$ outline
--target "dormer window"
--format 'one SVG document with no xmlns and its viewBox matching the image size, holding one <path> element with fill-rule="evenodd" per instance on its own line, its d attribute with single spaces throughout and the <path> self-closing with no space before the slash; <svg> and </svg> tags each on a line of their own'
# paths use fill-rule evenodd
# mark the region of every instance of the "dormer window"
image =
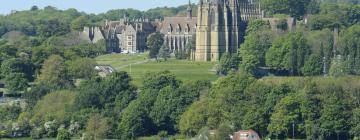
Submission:
<svg viewBox="0 0 360 140">
<path fill-rule="evenodd" d="M 189 25 L 187 24 L 185 29 L 185 33 L 188 33 L 190 30 Z"/>
<path fill-rule="evenodd" d="M 170 23 L 167 29 L 168 33 L 170 34 L 172 31 L 172 27 Z"/>
<path fill-rule="evenodd" d="M 181 29 L 179 23 L 176 29 L 176 32 L 179 33 L 181 32 Z"/>
</svg>

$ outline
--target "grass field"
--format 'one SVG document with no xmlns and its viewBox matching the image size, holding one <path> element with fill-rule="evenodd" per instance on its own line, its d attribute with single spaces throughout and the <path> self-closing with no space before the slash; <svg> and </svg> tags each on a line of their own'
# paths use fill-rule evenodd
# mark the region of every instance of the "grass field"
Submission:
<svg viewBox="0 0 360 140">
<path fill-rule="evenodd" d="M 152 61 L 145 59 L 147 56 L 146 52 L 143 54 L 135 55 L 115 54 L 100 56 L 96 58 L 97 64 L 103 64 L 110 65 L 119 71 L 125 71 L 129 73 L 134 80 L 134 84 L 141 85 L 142 78 L 149 72 L 158 72 L 162 71 L 167 70 L 174 74 L 177 78 L 184 81 L 191 80 L 206 80 L 215 81 L 218 77 L 215 73 L 214 66 L 215 68 L 215 63 L 209 62 L 194 62 L 186 60 L 179 60 L 171 59 L 165 62 L 160 62 Z"/>
</svg>

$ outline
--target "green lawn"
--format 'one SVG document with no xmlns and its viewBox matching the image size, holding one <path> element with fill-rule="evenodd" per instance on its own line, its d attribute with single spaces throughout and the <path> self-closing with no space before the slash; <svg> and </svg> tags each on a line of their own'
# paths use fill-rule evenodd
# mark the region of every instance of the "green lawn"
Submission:
<svg viewBox="0 0 360 140">
<path fill-rule="evenodd" d="M 171 59 L 165 62 L 157 62 L 144 59 L 148 54 L 133 55 L 115 54 L 100 56 L 96 58 L 98 64 L 106 64 L 110 65 L 119 71 L 125 71 L 129 73 L 134 80 L 134 84 L 141 85 L 142 78 L 149 72 L 158 72 L 162 71 L 167 70 L 171 72 L 179 79 L 184 81 L 191 80 L 206 80 L 215 81 L 218 77 L 215 73 L 214 66 L 215 68 L 215 63 L 209 62 L 194 62 L 186 60 L 179 60 Z"/>
<path fill-rule="evenodd" d="M 96 58 L 97 63 L 99 64 L 110 65 L 114 67 L 116 69 L 120 69 L 120 68 L 128 65 L 131 64 L 144 61 L 147 61 L 147 53 L 143 53 L 139 54 L 113 54 L 103 55 Z"/>
</svg>

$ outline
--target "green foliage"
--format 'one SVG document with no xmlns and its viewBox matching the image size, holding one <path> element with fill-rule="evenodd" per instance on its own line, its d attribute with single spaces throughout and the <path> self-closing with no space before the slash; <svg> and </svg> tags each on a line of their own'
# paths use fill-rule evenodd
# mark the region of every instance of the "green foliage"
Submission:
<svg viewBox="0 0 360 140">
<path fill-rule="evenodd" d="M 60 129 L 57 135 L 56 140 L 71 140 L 71 136 L 69 132 L 65 129 L 61 129 L 61 131 Z"/>
<path fill-rule="evenodd" d="M 48 86 L 44 85 L 40 85 L 42 84 L 33 86 L 32 87 L 29 91 L 26 91 L 23 95 L 23 96 L 25 100 L 28 105 L 29 109 L 30 108 L 34 107 L 38 100 L 39 100 L 48 93 L 50 92 L 50 88 Z"/>
<path fill-rule="evenodd" d="M 6 76 L 5 81 L 6 85 L 7 84 L 6 88 L 8 93 L 12 94 L 14 93 L 18 93 L 22 92 L 26 90 L 28 86 L 28 81 L 23 73 L 10 73 L 10 74 Z"/>
<path fill-rule="evenodd" d="M 266 65 L 273 68 L 278 69 L 288 70 L 292 75 L 300 75 L 301 73 L 301 69 L 304 65 L 305 61 L 305 59 L 309 54 L 310 53 L 309 46 L 307 46 L 306 41 L 303 34 L 299 32 L 295 33 L 290 33 L 283 37 L 281 37 L 275 40 L 272 46 L 266 54 Z"/>
<path fill-rule="evenodd" d="M 223 54 L 221 58 L 217 69 L 217 73 L 219 74 L 226 75 L 232 70 L 237 71 L 240 63 L 240 60 L 238 56 L 236 55 L 238 54 Z"/>
<path fill-rule="evenodd" d="M 96 63 L 93 59 L 87 58 L 78 58 L 78 59 L 71 61 L 68 62 L 68 67 L 67 65 L 68 72 L 70 76 L 70 77 L 75 78 L 80 78 L 89 79 L 97 74 L 94 68 L 96 64 Z"/>
<path fill-rule="evenodd" d="M 63 91 L 58 91 L 45 95 L 42 99 L 38 101 L 33 110 L 34 114 L 31 118 L 32 122 L 39 126 L 44 125 L 45 122 L 51 121 L 55 121 L 61 124 L 66 122 L 69 121 L 71 112 L 70 112 L 69 108 L 73 105 L 75 98 L 75 93 L 71 91 L 65 91 L 67 90 Z"/>
<path fill-rule="evenodd" d="M 40 84 L 44 84 L 54 89 L 56 89 L 68 87 L 71 85 L 72 85 L 68 79 L 68 76 L 66 72 L 66 67 L 64 61 L 64 60 L 61 56 L 55 55 L 53 55 L 49 57 L 44 63 L 41 70 L 41 73 L 37 79 Z"/>
<path fill-rule="evenodd" d="M 250 33 L 254 33 L 258 31 L 260 31 L 265 28 L 265 29 L 267 28 L 271 28 L 268 26 L 270 26 L 269 24 L 262 20 L 250 20 L 247 26 L 246 31 L 246 35 L 249 35 Z"/>
<path fill-rule="evenodd" d="M 93 114 L 89 119 L 86 126 L 85 137 L 87 139 L 95 140 L 99 138 L 106 138 L 106 135 L 105 135 L 108 129 L 108 126 L 107 119 L 102 117 L 100 114 Z"/>
<path fill-rule="evenodd" d="M 265 10 L 270 14 L 288 14 L 293 17 L 300 18 L 304 15 L 306 14 L 308 6 L 310 5 L 312 1 L 310 0 L 262 0 L 262 5 L 263 5 Z"/>
<path fill-rule="evenodd" d="M 230 135 L 231 135 L 237 130 L 233 130 L 232 126 L 230 124 L 224 123 L 222 124 L 220 124 L 218 130 L 217 128 L 216 136 L 215 140 L 230 140 Z"/>
<path fill-rule="evenodd" d="M 21 108 L 20 106 L 15 104 L 16 105 L 10 105 L 0 106 L 0 118 L 1 122 L 11 121 L 15 121 L 17 119 L 21 112 Z"/>
<path fill-rule="evenodd" d="M 180 84 L 181 83 L 177 80 L 175 76 L 168 71 L 162 71 L 164 72 L 152 73 L 148 73 L 146 77 L 144 78 L 143 87 L 147 89 L 152 89 L 159 90 L 165 87 L 169 86 L 172 88 L 177 88 Z"/>
<path fill-rule="evenodd" d="M 181 59 L 188 59 L 189 57 L 189 53 L 188 52 L 183 50 L 178 50 L 180 51 L 175 51 L 174 54 L 175 54 L 175 58 L 180 60 Z M 190 47 L 192 46 L 187 46 Z"/>
<path fill-rule="evenodd" d="M 83 30 L 85 26 L 89 26 L 90 22 L 89 24 L 88 17 L 84 16 L 81 16 L 72 21 L 70 26 L 71 30 L 76 31 L 81 31 Z"/>
<path fill-rule="evenodd" d="M 51 19 L 53 20 L 44 21 L 40 21 L 37 26 L 38 26 L 36 31 L 39 36 L 44 38 L 53 36 L 64 35 L 70 31 L 69 25 L 57 19 Z"/>
<path fill-rule="evenodd" d="M 159 50 L 159 53 L 157 55 L 158 58 L 161 58 L 165 60 L 163 61 L 167 61 L 168 58 L 170 58 L 170 51 L 168 46 L 164 45 L 163 44 Z"/>
<path fill-rule="evenodd" d="M 33 67 L 29 60 L 25 59 L 17 58 L 9 58 L 11 59 L 4 60 L 1 64 L 1 75 L 6 78 L 8 76 L 12 73 L 19 73 L 23 74 L 24 78 L 25 78 L 30 81 L 31 80 L 33 80 Z"/>
<path fill-rule="evenodd" d="M 249 32 L 245 38 L 245 41 L 241 46 L 240 50 L 241 64 L 240 66 L 247 72 L 253 72 L 254 69 L 265 66 L 265 57 L 266 53 L 271 46 L 272 41 L 274 40 L 275 36 L 271 31 L 258 29 L 255 31 Z M 255 27 L 258 28 L 262 28 L 260 27 Z M 257 24 L 256 22 L 253 24 Z"/>
<path fill-rule="evenodd" d="M 348 63 L 347 63 L 340 58 L 342 57 L 338 57 L 338 58 L 333 59 L 331 63 L 331 68 L 330 66 L 329 72 L 330 76 L 337 77 L 345 76 L 346 75 L 350 74 L 349 66 Z"/>
<path fill-rule="evenodd" d="M 152 128 L 153 124 L 151 123 L 151 119 L 148 117 L 147 112 L 147 106 L 148 101 L 144 101 L 147 100 L 141 97 L 139 97 L 141 98 L 130 103 L 128 107 L 124 110 L 119 126 L 120 132 L 122 134 L 121 137 L 123 139 L 131 139 L 135 138 L 139 136 L 143 136 L 145 134 L 149 134 L 149 132 Z"/>
<path fill-rule="evenodd" d="M 297 94 L 291 94 L 283 98 L 277 103 L 271 116 L 271 122 L 268 127 L 269 132 L 270 134 L 274 134 L 277 136 L 290 136 L 291 133 L 288 134 L 288 130 L 293 126 L 291 125 L 297 123 L 297 127 L 302 120 L 300 105 L 301 105 L 299 99 L 301 99 L 301 96 Z M 298 131 L 302 131 L 300 130 L 297 128 Z"/>
<path fill-rule="evenodd" d="M 179 124 L 179 128 L 181 133 L 187 136 L 193 136 L 198 132 L 199 132 L 202 127 L 205 126 L 206 126 L 207 120 L 208 119 L 207 114 L 209 110 L 208 106 L 209 102 L 206 100 L 201 100 L 193 103 L 181 116 L 181 118 Z"/>
<path fill-rule="evenodd" d="M 279 23 L 276 25 L 277 29 L 279 29 L 285 31 L 289 28 L 288 27 L 287 19 L 280 19 Z"/>
<path fill-rule="evenodd" d="M 305 76 L 309 76 L 320 75 L 322 73 L 323 67 L 323 63 L 322 59 L 323 60 L 320 56 L 312 54 L 309 58 L 308 57 L 306 61 L 305 62 L 303 69 L 302 67 L 302 72 Z"/>
<path fill-rule="evenodd" d="M 360 25 L 353 25 L 345 31 L 344 30 L 341 34 L 339 46 L 340 46 L 339 50 L 345 62 L 347 66 L 345 68 L 349 69 L 351 74 L 359 74 L 360 66 L 360 54 L 357 52 L 360 52 L 360 29 Z"/>
<path fill-rule="evenodd" d="M 157 56 L 161 47 L 162 46 L 164 41 L 164 37 L 163 37 L 164 35 L 158 32 L 157 33 L 151 34 L 148 38 L 146 43 L 148 47 L 150 52 L 149 53 L 149 58 L 156 58 L 157 60 Z"/>
<path fill-rule="evenodd" d="M 102 108 L 108 106 L 112 107 L 116 106 L 119 111 L 123 109 L 135 98 L 136 94 L 136 88 L 130 84 L 131 80 L 130 76 L 125 72 L 116 72 L 105 78 L 95 78 L 88 81 L 83 82 L 78 88 L 79 93 L 77 95 L 75 103 L 78 109 L 91 108 Z M 116 113 L 115 111 L 111 113 Z"/>
</svg>

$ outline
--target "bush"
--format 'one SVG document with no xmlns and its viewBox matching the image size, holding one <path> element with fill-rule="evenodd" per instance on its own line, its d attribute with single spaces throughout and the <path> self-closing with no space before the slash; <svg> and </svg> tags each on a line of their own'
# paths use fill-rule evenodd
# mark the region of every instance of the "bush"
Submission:
<svg viewBox="0 0 360 140">
<path fill-rule="evenodd" d="M 65 129 L 61 129 L 61 131 L 60 129 L 57 135 L 56 140 L 71 140 L 71 137 L 69 132 Z"/>
</svg>

